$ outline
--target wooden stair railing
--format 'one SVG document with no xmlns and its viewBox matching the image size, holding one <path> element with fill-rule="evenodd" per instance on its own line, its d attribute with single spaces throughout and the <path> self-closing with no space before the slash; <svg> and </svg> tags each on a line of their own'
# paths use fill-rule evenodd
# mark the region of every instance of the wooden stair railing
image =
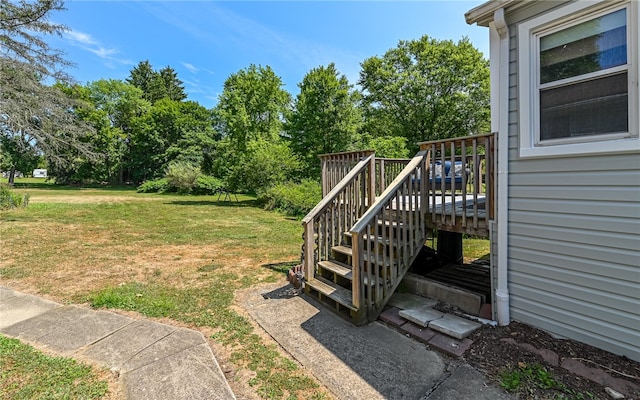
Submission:
<svg viewBox="0 0 640 400">
<path fill-rule="evenodd" d="M 325 154 L 319 156 L 321 163 L 321 170 L 322 194 L 324 198 L 354 167 L 358 162 L 367 157 L 374 154 L 374 150 L 363 150 L 359 151 L 355 151 Z"/>
<path fill-rule="evenodd" d="M 350 203 L 358 204 L 354 197 L 340 194 L 358 190 L 357 177 L 368 174 L 365 179 L 369 186 L 358 193 L 373 200 L 376 187 L 375 177 L 376 171 L 372 156 L 361 162 L 343 179 L 303 221 L 305 229 L 305 244 L 303 262 L 305 273 L 305 292 L 316 294 L 321 301 L 335 307 L 336 311 L 346 313 L 356 325 L 376 319 L 406 273 L 427 238 L 426 213 L 420 206 L 426 201 L 427 183 L 419 177 L 424 176 L 429 167 L 428 152 L 419 153 L 409 162 L 376 200 L 364 212 L 348 212 L 345 207 Z M 340 213 L 353 217 L 357 215 L 356 219 L 334 217 Z M 332 226 L 329 220 L 338 222 L 337 226 Z"/>
<path fill-rule="evenodd" d="M 353 284 L 352 289 L 353 302 L 366 310 L 366 314 L 357 323 L 376 320 L 378 316 L 406 274 L 428 237 L 426 220 L 428 211 L 420 205 L 426 203 L 428 192 L 428 181 L 420 177 L 428 176 L 429 160 L 429 151 L 420 151 L 389 185 L 370 208 L 350 230 Z"/>
<path fill-rule="evenodd" d="M 318 205 L 308 213 L 303 220 L 303 234 L 304 240 L 302 256 L 302 263 L 304 270 L 305 290 L 308 294 L 313 288 L 319 293 L 319 297 L 333 301 L 338 312 L 343 305 L 347 310 L 354 311 L 358 308 L 352 304 L 350 296 L 345 296 L 346 290 L 332 289 L 326 284 L 332 284 L 326 271 L 322 267 L 323 263 L 329 262 L 335 248 L 345 243 L 345 234 L 366 211 L 375 200 L 375 174 L 374 155 L 370 154 L 362 159 L 326 194 Z"/>
</svg>

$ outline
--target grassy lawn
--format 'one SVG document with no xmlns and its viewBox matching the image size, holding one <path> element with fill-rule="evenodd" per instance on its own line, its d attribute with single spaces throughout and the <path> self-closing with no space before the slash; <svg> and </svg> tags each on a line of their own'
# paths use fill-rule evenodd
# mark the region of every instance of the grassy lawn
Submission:
<svg viewBox="0 0 640 400">
<path fill-rule="evenodd" d="M 231 383 L 235 390 L 240 389 L 247 398 L 327 399 L 332 397 L 315 380 L 259 331 L 234 301 L 235 292 L 262 283 L 285 281 L 284 272 L 299 261 L 302 229 L 300 221 L 258 208 L 253 197 L 238 195 L 239 201 L 218 201 L 216 196 L 188 196 L 139 194 L 132 188 L 81 188 L 58 187 L 36 180 L 17 180 L 17 190 L 30 194 L 29 207 L 0 213 L 0 283 L 15 289 L 40 293 L 63 303 L 87 303 L 92 306 L 134 311 L 151 318 L 167 318 L 202 331 L 214 340 L 219 363 L 232 367 L 236 378 Z M 486 252 L 488 246 L 478 246 L 478 258 Z"/>
<path fill-rule="evenodd" d="M 21 343 L 17 340 L 0 335 L 0 392 L 2 398 L 15 399 L 103 399 L 108 390 L 108 384 L 105 379 L 100 379 L 91 367 L 83 365 L 72 359 L 45 355 L 41 352 Z"/>
</svg>

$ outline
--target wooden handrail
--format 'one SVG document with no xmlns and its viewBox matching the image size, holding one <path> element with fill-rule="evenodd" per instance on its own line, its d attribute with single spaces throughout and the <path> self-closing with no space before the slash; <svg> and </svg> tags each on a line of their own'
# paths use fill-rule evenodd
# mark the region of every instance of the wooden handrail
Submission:
<svg viewBox="0 0 640 400">
<path fill-rule="evenodd" d="M 302 220 L 304 232 L 303 265 L 306 281 L 313 279 L 316 262 L 328 259 L 332 248 L 343 240 L 342 236 L 358 219 L 375 200 L 374 154 L 372 154 L 357 163 L 341 180 Z"/>
<path fill-rule="evenodd" d="M 493 133 L 483 134 L 473 135 L 462 137 L 442 139 L 438 140 L 421 142 L 417 143 L 421 150 L 429 150 L 428 146 L 434 144 L 447 143 L 452 142 L 465 142 L 466 146 L 472 145 L 474 141 L 478 141 L 485 138 L 492 138 L 496 135 Z"/>
<path fill-rule="evenodd" d="M 369 222 L 368 220 L 377 214 L 396 193 L 398 185 L 403 182 L 414 169 L 419 166 L 424 157 L 427 152 L 421 151 L 411 160 L 397 177 L 393 180 L 389 186 L 376 200 L 376 201 L 350 230 L 351 233 L 360 233 Z"/>
<path fill-rule="evenodd" d="M 350 229 L 352 244 L 352 303 L 358 307 L 365 306 L 370 317 L 375 319 L 397 287 L 427 238 L 426 216 L 427 211 L 423 206 L 427 196 L 427 180 L 419 177 L 428 176 L 429 162 L 429 152 L 421 151 L 414 157 L 354 225 Z M 378 241 L 383 244 L 382 249 L 377 245 Z M 371 238 L 376 238 L 372 244 Z"/>
<path fill-rule="evenodd" d="M 338 194 L 343 190 L 347 183 L 351 181 L 356 176 L 370 163 L 374 156 L 371 155 L 360 161 L 326 196 L 302 219 L 303 224 L 311 221 L 317 215 L 326 209 L 335 199 Z"/>
</svg>

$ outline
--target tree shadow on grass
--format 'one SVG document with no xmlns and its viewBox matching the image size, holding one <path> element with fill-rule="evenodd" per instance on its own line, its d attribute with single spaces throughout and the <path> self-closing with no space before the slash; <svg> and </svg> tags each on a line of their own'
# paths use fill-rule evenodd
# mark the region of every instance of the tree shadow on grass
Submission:
<svg viewBox="0 0 640 400">
<path fill-rule="evenodd" d="M 266 264 L 262 264 L 261 266 L 262 268 L 266 268 L 277 272 L 281 272 L 282 273 L 287 274 L 290 269 L 301 263 L 298 261 L 289 261 L 285 262 L 273 263 Z"/>
<path fill-rule="evenodd" d="M 37 189 L 46 190 L 69 191 L 76 191 L 84 189 L 96 189 L 104 191 L 130 191 L 135 192 L 137 187 L 129 185 L 102 185 L 98 184 L 90 185 L 69 185 L 41 182 L 16 182 L 13 187 L 17 189 Z"/>
<path fill-rule="evenodd" d="M 228 207 L 249 207 L 260 208 L 260 203 L 256 200 L 249 199 L 245 200 L 234 201 L 218 200 L 176 200 L 165 203 L 166 204 L 178 205 L 195 206 L 205 206 Z"/>
</svg>

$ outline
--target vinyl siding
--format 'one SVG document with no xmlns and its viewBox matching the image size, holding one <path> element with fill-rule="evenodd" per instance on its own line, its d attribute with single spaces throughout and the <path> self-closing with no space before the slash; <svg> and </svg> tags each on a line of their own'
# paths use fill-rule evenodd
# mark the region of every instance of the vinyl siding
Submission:
<svg viewBox="0 0 640 400">
<path fill-rule="evenodd" d="M 511 37 L 509 92 L 509 160 L 508 263 L 511 318 L 542 328 L 555 334 L 584 342 L 640 361 L 640 154 L 616 154 L 592 156 L 574 156 L 538 159 L 519 159 L 519 145 L 518 106 L 527 100 L 518 99 L 517 52 L 517 23 L 540 14 L 559 3 L 536 2 L 535 7 L 519 9 L 517 14 L 507 15 Z"/>
</svg>

